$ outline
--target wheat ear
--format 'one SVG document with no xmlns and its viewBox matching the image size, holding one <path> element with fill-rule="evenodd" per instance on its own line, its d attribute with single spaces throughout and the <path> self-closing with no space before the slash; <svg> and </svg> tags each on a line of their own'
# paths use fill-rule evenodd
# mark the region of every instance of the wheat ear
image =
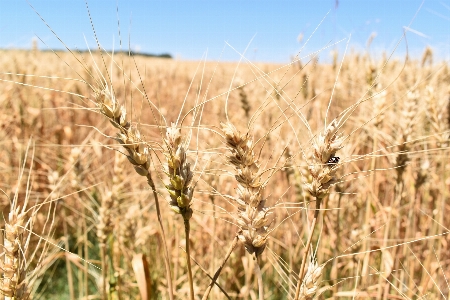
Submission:
<svg viewBox="0 0 450 300">
<path fill-rule="evenodd" d="M 235 178 L 238 183 L 237 192 L 238 196 L 234 198 L 238 208 L 237 222 L 241 229 L 239 238 L 243 243 L 247 251 L 251 254 L 259 255 L 264 251 L 268 237 L 268 229 L 273 217 L 273 213 L 272 208 L 265 207 L 265 200 L 262 195 L 265 186 L 262 184 L 259 171 L 259 166 L 255 155 L 253 151 L 253 141 L 249 135 L 241 135 L 237 129 L 230 123 L 222 124 L 222 130 L 225 135 L 226 144 L 231 154 L 227 157 L 229 162 L 236 168 L 237 172 Z"/>
<path fill-rule="evenodd" d="M 113 126 L 119 129 L 116 140 L 126 149 L 128 153 L 127 158 L 134 167 L 135 171 L 140 175 L 146 177 L 148 183 L 152 190 L 155 201 L 155 205 L 159 224 L 162 235 L 163 241 L 166 275 L 168 285 L 169 299 L 174 300 L 173 293 L 172 278 L 170 269 L 169 256 L 161 215 L 157 191 L 149 169 L 151 164 L 150 149 L 141 139 L 140 131 L 127 120 L 126 110 L 124 106 L 119 104 L 112 90 L 106 85 L 101 89 L 95 90 L 95 98 L 97 106 L 102 114 L 109 119 Z"/>
<path fill-rule="evenodd" d="M 191 206 L 192 199 L 194 190 L 194 186 L 191 185 L 193 177 L 190 164 L 187 160 L 186 150 L 182 142 L 181 129 L 174 124 L 168 128 L 167 127 L 165 142 L 167 150 L 164 153 L 167 159 L 167 166 L 168 176 L 171 183 L 165 186 L 170 196 L 169 204 L 172 210 L 177 213 L 182 215 L 185 228 L 186 250 L 186 258 L 188 273 L 188 277 L 190 289 L 190 299 L 194 300 L 194 293 L 192 272 L 191 268 L 190 249 L 189 239 L 190 229 L 190 223 L 189 221 L 193 212 Z"/>
<path fill-rule="evenodd" d="M 238 208 L 237 218 L 237 222 L 240 228 L 238 237 L 244 245 L 248 253 L 255 254 L 258 261 L 255 270 L 258 278 L 259 290 L 259 298 L 264 299 L 261 272 L 259 268 L 260 257 L 266 246 L 269 235 L 269 227 L 273 219 L 273 210 L 269 207 L 265 207 L 266 200 L 262 197 L 265 186 L 261 181 L 261 175 L 259 171 L 259 166 L 253 150 L 253 140 L 248 133 L 243 136 L 230 122 L 221 124 L 223 132 L 225 136 L 225 140 L 228 150 L 232 153 L 227 156 L 228 162 L 234 166 L 237 172 L 235 178 L 238 184 L 237 193 L 239 194 L 234 199 Z"/>
<path fill-rule="evenodd" d="M 17 206 L 17 199 L 14 199 L 11 205 L 11 209 L 8 215 L 8 219 L 5 225 L 4 242 L 3 247 L 4 255 L 4 259 L 2 263 L 3 277 L 1 283 L 1 293 L 5 296 L 5 300 L 14 299 L 28 299 L 28 292 L 27 285 L 25 280 L 26 272 L 23 268 L 25 266 L 21 253 L 25 252 L 24 246 L 22 238 L 23 230 L 25 224 L 26 214 L 24 210 Z"/>
<path fill-rule="evenodd" d="M 316 293 L 318 289 L 319 285 L 319 280 L 322 275 L 323 267 L 322 265 L 319 266 L 315 257 L 311 256 L 311 258 L 303 281 L 300 290 L 300 300 L 311 300 Z"/>
<path fill-rule="evenodd" d="M 313 181 L 305 184 L 305 188 L 314 199 L 315 197 L 316 206 L 308 240 L 306 246 L 305 253 L 304 253 L 298 279 L 295 296 L 295 300 L 299 299 L 301 289 L 304 279 L 304 271 L 311 243 L 313 234 L 320 211 L 321 202 L 329 193 L 329 189 L 336 180 L 335 174 L 337 169 L 339 160 L 336 156 L 336 152 L 343 147 L 343 143 L 344 139 L 338 132 L 341 126 L 341 121 L 346 119 L 342 118 L 340 120 L 335 119 L 326 127 L 324 131 L 317 136 L 313 141 L 312 146 L 312 156 L 310 160 L 308 169 Z"/>
<path fill-rule="evenodd" d="M 27 189 L 22 207 L 19 204 L 19 186 L 15 191 L 13 199 L 10 202 L 10 210 L 7 220 L 5 220 L 4 227 L 2 251 L 0 262 L 0 267 L 2 275 L 0 282 L 0 294 L 4 295 L 4 300 L 22 300 L 29 299 L 30 295 L 30 290 L 33 280 L 27 277 L 27 268 L 30 266 L 26 256 L 30 241 L 30 236 L 36 215 L 37 210 L 33 209 L 33 211 L 29 216 L 27 207 L 29 199 L 29 195 L 30 178 L 28 178 Z M 20 183 L 23 175 L 25 164 L 24 162 L 18 181 Z M 25 157 L 24 161 L 26 161 L 31 140 L 25 153 Z M 28 259 L 33 259 L 34 254 Z M 31 160 L 33 162 L 34 153 Z"/>
</svg>

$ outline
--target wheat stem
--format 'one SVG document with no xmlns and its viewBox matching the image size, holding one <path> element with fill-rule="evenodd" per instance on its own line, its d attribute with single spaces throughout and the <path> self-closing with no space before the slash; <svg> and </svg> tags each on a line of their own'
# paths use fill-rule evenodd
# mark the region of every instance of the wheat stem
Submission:
<svg viewBox="0 0 450 300">
<path fill-rule="evenodd" d="M 255 273 L 257 277 L 259 290 L 259 300 L 264 300 L 264 288 L 262 274 L 260 266 L 261 260 L 261 255 L 258 255 L 254 254 L 256 255 L 256 259 L 257 261 L 255 265 Z"/>
<path fill-rule="evenodd" d="M 190 244 L 189 240 L 190 228 L 190 224 L 189 219 L 184 219 L 185 234 L 186 244 L 186 260 L 188 273 L 188 277 L 190 290 L 190 300 L 194 300 L 194 293 L 193 282 L 192 271 L 190 255 Z"/>
<path fill-rule="evenodd" d="M 239 240 L 238 235 L 239 237 L 238 233 L 234 238 L 232 244 L 229 249 L 224 258 L 221 264 L 215 273 L 209 285 L 202 298 L 202 300 L 206 300 L 208 297 L 212 288 L 215 284 L 223 268 L 231 254 L 234 250 L 236 247 Z"/>
<path fill-rule="evenodd" d="M 73 300 L 75 299 L 72 269 L 71 264 L 69 260 L 66 255 L 66 260 L 65 258 L 66 263 L 68 282 L 68 284 L 70 299 Z M 66 212 L 66 208 L 65 206 L 62 210 L 63 230 L 65 239 L 65 249 L 70 249 L 69 244 L 69 237 L 67 225 Z"/>
<path fill-rule="evenodd" d="M 374 199 L 372 200 L 375 194 L 376 190 L 376 172 L 372 172 L 369 178 L 369 188 L 372 189 L 370 195 L 367 195 L 366 199 L 365 216 L 364 221 L 365 226 L 364 228 L 365 232 L 365 236 L 369 236 L 370 232 L 370 222 L 372 202 L 376 200 Z M 366 285 L 371 276 L 368 276 L 369 268 L 370 253 L 369 252 L 364 255 L 361 276 L 362 274 L 361 283 L 362 285 Z M 372 147 L 373 151 L 377 151 L 378 145 L 378 140 L 377 135 L 374 135 L 373 141 L 373 145 Z M 366 252 L 367 249 L 370 249 L 370 240 L 366 238 L 363 247 L 362 252 Z M 376 166 L 376 156 L 371 157 L 370 170 L 375 170 Z"/>
<path fill-rule="evenodd" d="M 213 221 L 212 228 L 213 236 L 216 236 L 216 225 L 217 221 L 216 216 L 216 204 L 215 206 L 214 202 L 215 198 L 214 197 L 211 193 L 210 198 L 213 208 Z M 211 245 L 212 249 L 211 250 L 211 268 L 210 273 L 212 274 L 215 269 L 215 257 L 216 251 L 215 242 L 212 242 Z"/>
<path fill-rule="evenodd" d="M 108 254 L 109 262 L 109 283 L 108 300 L 119 300 L 120 298 L 120 280 L 114 269 L 114 259 L 113 261 L 114 255 L 113 256 L 114 239 L 111 235 L 108 241 L 109 246 L 108 244 L 109 256 Z"/>
<path fill-rule="evenodd" d="M 298 300 L 302 283 L 303 282 L 304 272 L 309 251 L 312 240 L 313 233 L 315 228 L 317 219 L 319 214 L 320 204 L 321 200 L 318 198 L 316 198 L 316 209 L 314 213 L 314 218 L 312 222 L 309 237 L 307 242 L 306 247 L 305 253 L 304 253 L 300 270 L 297 284 L 296 291 L 294 299 Z"/>
<path fill-rule="evenodd" d="M 102 292 L 101 296 L 103 300 L 106 300 L 106 296 L 107 292 L 106 283 L 107 276 L 106 272 L 107 267 L 106 262 L 106 245 L 104 244 L 100 244 L 100 249 L 101 263 L 102 271 L 101 269 L 102 275 Z"/>
<path fill-rule="evenodd" d="M 84 275 L 83 279 L 84 289 L 86 293 L 86 297 L 88 298 L 89 297 L 89 293 L 88 286 L 89 288 L 88 281 L 88 275 L 89 277 L 88 271 L 89 251 L 88 230 L 87 225 L 86 218 L 83 218 L 83 228 L 84 248 L 83 246 L 84 252 L 84 272 L 83 270 Z M 85 216 L 87 213 L 86 207 L 84 211 Z"/>
<path fill-rule="evenodd" d="M 159 203 L 158 196 L 154 182 L 151 176 L 151 172 L 146 175 L 147 181 L 152 190 L 155 201 L 156 212 L 157 212 L 158 223 L 160 227 L 162 239 L 163 241 L 164 255 L 164 259 L 166 271 L 166 278 L 168 285 L 169 299 L 172 300 L 174 299 L 173 292 L 173 288 L 171 272 L 170 268 L 169 255 L 167 247 L 167 243 L 163 225 L 162 220 Z"/>
</svg>

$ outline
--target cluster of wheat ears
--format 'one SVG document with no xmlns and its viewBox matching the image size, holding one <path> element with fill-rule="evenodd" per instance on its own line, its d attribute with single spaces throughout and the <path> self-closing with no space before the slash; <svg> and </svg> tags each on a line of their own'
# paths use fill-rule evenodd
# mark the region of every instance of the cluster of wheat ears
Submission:
<svg viewBox="0 0 450 300">
<path fill-rule="evenodd" d="M 0 50 L 0 98 L 1 170 L 2 248 L 0 252 L 0 292 L 4 299 L 302 299 L 328 298 L 359 299 L 450 299 L 449 219 L 450 171 L 449 151 L 450 123 L 450 70 L 447 63 L 433 63 L 433 51 L 428 47 L 421 58 L 393 59 L 388 53 L 376 60 L 367 53 L 333 53 L 333 63 L 319 63 L 319 56 L 328 55 L 327 48 L 296 58 L 289 65 L 255 64 L 241 57 L 245 63 L 187 62 L 104 52 L 96 37 L 99 48 L 88 53 L 39 51 Z"/>
</svg>

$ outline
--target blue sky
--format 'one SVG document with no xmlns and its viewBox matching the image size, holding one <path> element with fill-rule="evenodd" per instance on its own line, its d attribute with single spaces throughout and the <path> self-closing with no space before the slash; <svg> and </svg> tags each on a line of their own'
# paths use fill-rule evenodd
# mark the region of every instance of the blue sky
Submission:
<svg viewBox="0 0 450 300">
<path fill-rule="evenodd" d="M 224 61 L 239 60 L 239 55 L 227 43 L 241 53 L 252 40 L 245 57 L 253 61 L 276 62 L 287 62 L 303 47 L 301 57 L 327 46 L 332 45 L 321 53 L 321 59 L 329 59 L 331 49 L 336 48 L 342 53 L 350 37 L 349 48 L 361 51 L 366 51 L 366 42 L 371 34 L 377 34 L 370 48 L 371 54 L 378 55 L 384 50 L 391 52 L 402 35 L 404 26 L 410 26 L 407 36 L 408 52 L 414 56 L 420 55 L 427 44 L 431 46 L 439 57 L 448 60 L 450 56 L 450 1 L 427 0 L 341 0 L 253 1 L 221 0 L 185 1 L 88 0 L 91 15 L 101 44 L 106 49 L 119 49 L 119 19 L 123 49 L 128 49 L 129 42 L 132 50 L 153 53 L 169 53 L 180 59 L 198 60 L 207 52 L 207 59 Z M 25 0 L 0 0 L 0 48 L 30 48 L 33 36 L 39 36 L 48 46 L 39 41 L 39 48 L 64 48 Z M 36 10 L 69 47 L 83 49 L 96 46 L 84 0 L 29 0 Z M 407 52 L 404 40 L 396 51 L 396 56 L 402 56 Z M 310 40 L 306 42 L 318 25 L 319 27 Z M 299 42 L 300 34 L 304 38 Z"/>
</svg>

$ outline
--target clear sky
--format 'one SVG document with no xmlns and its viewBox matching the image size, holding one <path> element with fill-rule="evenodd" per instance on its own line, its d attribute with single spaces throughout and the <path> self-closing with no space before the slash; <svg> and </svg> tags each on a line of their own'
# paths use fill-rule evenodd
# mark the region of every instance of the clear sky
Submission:
<svg viewBox="0 0 450 300">
<path fill-rule="evenodd" d="M 332 46 L 322 52 L 321 59 L 329 59 L 331 50 L 337 46 L 341 54 L 349 38 L 349 49 L 366 51 L 366 43 L 371 34 L 376 34 L 370 49 L 372 54 L 379 54 L 383 50 L 391 52 L 402 35 L 405 27 L 410 26 L 406 36 L 410 55 L 420 55 L 427 44 L 432 46 L 436 55 L 444 59 L 450 59 L 450 0 L 320 0 L 274 1 L 254 0 L 250 1 L 226 0 L 193 1 L 149 0 L 88 0 L 89 9 L 101 44 L 106 49 L 119 49 L 119 20 L 123 49 L 127 51 L 129 42 L 132 50 L 151 53 L 169 53 L 178 58 L 194 60 L 200 59 L 207 52 L 207 59 L 225 61 L 238 60 L 240 55 L 236 51 L 243 52 L 251 41 L 245 56 L 252 61 L 277 62 L 287 62 L 303 47 L 301 57 L 328 45 Z M 33 37 L 38 35 L 48 46 L 39 41 L 39 48 L 64 48 L 25 0 L 0 0 L 0 48 L 30 48 Z M 96 46 L 84 0 L 29 0 L 29 2 L 64 42 L 71 48 L 85 49 Z M 406 44 L 403 40 L 395 54 L 399 56 L 406 54 Z M 298 36 L 304 36 L 300 42 Z M 311 35 L 318 25 L 317 31 Z"/>
</svg>

